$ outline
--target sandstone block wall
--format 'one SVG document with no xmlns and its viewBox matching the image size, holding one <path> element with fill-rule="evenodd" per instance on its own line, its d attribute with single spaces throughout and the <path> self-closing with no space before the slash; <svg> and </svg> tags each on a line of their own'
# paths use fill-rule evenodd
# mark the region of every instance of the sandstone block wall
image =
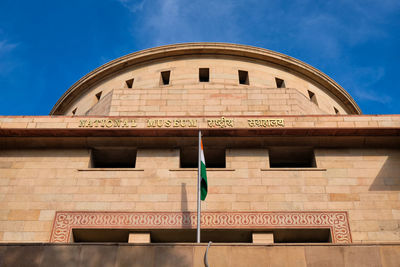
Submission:
<svg viewBox="0 0 400 267">
<path fill-rule="evenodd" d="M 45 242 L 49 240 L 53 220 L 56 211 L 196 211 L 196 169 L 179 169 L 179 148 L 151 149 L 138 149 L 137 156 L 136 169 L 127 170 L 111 169 L 90 170 L 90 150 L 86 148 L 80 149 L 40 149 L 0 150 L 0 241 L 5 242 Z M 309 169 L 269 169 L 268 148 L 259 149 L 229 148 L 226 152 L 226 169 L 208 169 L 209 193 L 207 199 L 203 204 L 203 211 L 327 211 L 331 210 L 348 211 L 353 242 L 379 242 L 398 241 L 400 236 L 399 224 L 400 218 L 400 151 L 396 149 L 337 149 L 319 148 L 315 149 L 317 168 Z"/>
<path fill-rule="evenodd" d="M 203 267 L 206 245 L 138 245 L 108 244 L 84 245 L 80 244 L 64 245 L 33 245 L 16 245 L 0 246 L 0 264 L 7 266 L 64 266 L 68 265 L 75 266 L 128 266 L 139 267 L 143 266 L 156 267 L 160 266 L 169 267 L 181 266 L 186 267 L 194 266 Z M 323 245 L 271 246 L 221 245 L 213 244 L 208 253 L 208 262 L 210 266 L 232 267 L 237 266 L 277 266 L 282 267 L 299 266 L 303 267 L 338 266 L 370 266 L 397 267 L 400 257 L 400 245 L 387 245 L 364 246 L 360 245 L 344 246 Z"/>
<path fill-rule="evenodd" d="M 104 112 L 103 114 L 89 112 L 94 115 L 130 116 L 139 115 L 260 115 L 299 114 L 335 114 L 334 107 L 342 114 L 347 114 L 346 110 L 335 97 L 324 88 L 299 74 L 288 72 L 280 66 L 254 61 L 248 61 L 243 58 L 224 58 L 215 56 L 198 58 L 182 57 L 154 62 L 150 64 L 133 67 L 112 75 L 105 80 L 88 89 L 81 97 L 72 104 L 66 115 L 71 115 L 76 108 L 76 115 L 82 115 L 93 109 Z M 97 102 L 95 95 L 101 92 L 103 97 L 110 93 L 114 90 L 112 103 L 108 105 L 109 111 L 99 102 L 100 108 L 93 108 Z M 210 82 L 199 82 L 199 68 L 210 68 Z M 238 70 L 248 71 L 249 77 L 249 85 L 239 84 Z M 161 84 L 160 72 L 170 70 L 170 84 L 166 85 Z M 285 80 L 285 87 L 291 89 L 277 88 L 275 77 Z M 310 101 L 308 91 L 312 91 L 316 95 L 318 106 Z M 131 88 L 127 88 L 126 80 L 135 79 Z"/>
</svg>

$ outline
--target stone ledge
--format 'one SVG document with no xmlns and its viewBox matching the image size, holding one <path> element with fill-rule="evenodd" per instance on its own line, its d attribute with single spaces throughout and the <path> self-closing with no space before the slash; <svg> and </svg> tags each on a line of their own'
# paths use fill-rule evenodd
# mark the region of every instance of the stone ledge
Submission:
<svg viewBox="0 0 400 267">
<path fill-rule="evenodd" d="M 81 169 L 76 169 L 79 171 L 144 171 L 144 169 L 128 168 L 85 168 Z"/>
<path fill-rule="evenodd" d="M 198 171 L 198 168 L 175 168 L 173 169 L 169 169 L 169 171 Z M 235 169 L 227 168 L 208 168 L 205 170 L 210 171 L 235 171 Z"/>
<path fill-rule="evenodd" d="M 325 168 L 263 168 L 259 170 L 262 171 L 327 171 L 327 169 Z"/>
</svg>

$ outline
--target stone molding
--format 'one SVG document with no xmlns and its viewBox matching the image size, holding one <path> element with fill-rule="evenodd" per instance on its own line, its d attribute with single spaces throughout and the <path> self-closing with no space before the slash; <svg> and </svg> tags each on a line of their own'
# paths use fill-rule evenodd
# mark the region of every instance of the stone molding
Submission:
<svg viewBox="0 0 400 267">
<path fill-rule="evenodd" d="M 352 241 L 347 212 L 343 211 L 286 211 L 284 212 L 203 212 L 201 218 L 201 227 L 204 229 L 265 229 L 267 230 L 281 228 L 329 228 L 331 232 L 332 243 L 351 243 Z M 196 213 L 192 212 L 101 212 L 79 211 L 58 211 L 56 213 L 50 238 L 50 242 L 55 243 L 65 243 L 70 242 L 71 238 L 72 230 L 81 228 L 90 229 L 94 229 L 98 228 L 105 229 L 196 229 Z"/>
</svg>

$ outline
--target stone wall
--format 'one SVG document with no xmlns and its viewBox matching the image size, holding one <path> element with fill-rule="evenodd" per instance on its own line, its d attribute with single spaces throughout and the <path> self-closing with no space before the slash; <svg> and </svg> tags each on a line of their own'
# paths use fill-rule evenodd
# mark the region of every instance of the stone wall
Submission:
<svg viewBox="0 0 400 267">
<path fill-rule="evenodd" d="M 44 242 L 49 240 L 55 211 L 196 211 L 196 181 L 197 169 L 179 169 L 179 149 L 175 148 L 156 149 L 154 148 L 138 149 L 137 156 L 136 169 L 90 169 L 90 148 L 74 149 L 36 149 L 0 150 L 0 188 L 1 192 L 0 213 L 0 239 L 4 242 Z M 398 241 L 400 236 L 399 226 L 400 214 L 399 197 L 400 149 L 339 148 L 315 148 L 317 167 L 292 169 L 288 168 L 274 169 L 269 168 L 268 157 L 268 149 L 244 149 L 245 141 L 241 148 L 231 148 L 226 150 L 226 169 L 208 169 L 209 192 L 202 211 L 348 211 L 353 242 Z M 169 144 L 180 144 L 171 138 Z"/>
<path fill-rule="evenodd" d="M 204 259 L 207 245 L 184 245 L 180 244 L 166 245 L 141 245 L 101 244 L 85 245 L 81 244 L 65 245 L 37 244 L 27 245 L 0 245 L 0 266 L 52 266 L 106 266 L 159 267 L 180 266 L 184 267 L 195 266 L 200 267 L 205 266 Z M 365 246 L 361 245 L 344 246 L 330 245 L 251 246 L 234 244 L 230 245 L 213 244 L 210 248 L 208 254 L 208 266 L 231 267 L 238 266 L 242 267 L 265 266 L 306 266 L 310 267 L 331 266 L 368 266 L 397 267 L 400 259 L 400 247 L 397 243 L 390 245 L 386 244 Z"/>
<path fill-rule="evenodd" d="M 292 115 L 313 114 L 335 114 L 334 107 L 342 114 L 347 114 L 348 112 L 338 99 L 325 88 L 303 76 L 286 70 L 280 66 L 256 61 L 249 61 L 244 58 L 223 58 L 215 56 L 211 58 L 207 57 L 193 58 L 187 57 L 162 60 L 145 65 L 129 68 L 113 75 L 89 88 L 73 103 L 65 114 L 70 116 L 73 110 L 77 109 L 76 115 L 83 115 L 95 107 L 96 99 L 95 95 L 101 92 L 103 97 L 114 89 L 113 99 L 110 112 L 102 108 L 105 113 L 93 115 L 129 116 L 176 115 L 267 115 L 288 114 Z M 199 82 L 199 68 L 210 68 L 210 82 Z M 248 71 L 249 77 L 249 85 L 239 84 L 238 70 Z M 166 85 L 160 84 L 160 72 L 170 70 L 170 84 Z M 277 88 L 275 77 L 285 80 L 285 88 Z M 316 94 L 318 106 L 310 101 L 308 90 Z M 135 79 L 131 88 L 127 88 L 126 80 Z"/>
</svg>

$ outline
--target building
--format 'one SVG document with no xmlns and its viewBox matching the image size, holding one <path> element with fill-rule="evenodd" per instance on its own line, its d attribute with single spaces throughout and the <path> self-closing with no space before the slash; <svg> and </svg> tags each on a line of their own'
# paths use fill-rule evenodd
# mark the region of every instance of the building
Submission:
<svg viewBox="0 0 400 267">
<path fill-rule="evenodd" d="M 131 54 L 110 62 L 94 70 L 75 83 L 56 103 L 49 116 L 1 116 L 0 122 L 0 265 L 13 266 L 151 266 L 202 266 L 208 240 L 213 242 L 208 253 L 209 266 L 397 266 L 400 259 L 400 115 L 363 115 L 354 100 L 340 85 L 318 70 L 294 58 L 264 49 L 240 45 L 215 43 L 187 43 L 153 48 Z M 200 129 L 203 135 L 209 189 L 207 199 L 202 204 L 202 244 L 195 244 L 197 163 L 197 136 Z"/>
</svg>

